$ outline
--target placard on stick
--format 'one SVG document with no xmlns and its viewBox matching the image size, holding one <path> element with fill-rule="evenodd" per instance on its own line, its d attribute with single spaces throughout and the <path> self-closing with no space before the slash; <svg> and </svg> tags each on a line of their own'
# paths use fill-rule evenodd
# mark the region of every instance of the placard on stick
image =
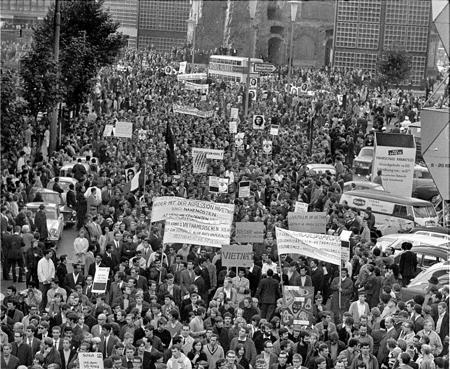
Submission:
<svg viewBox="0 0 450 369">
<path fill-rule="evenodd" d="M 107 285 L 109 278 L 110 268 L 108 267 L 98 267 L 95 273 L 92 289 L 93 294 L 94 293 L 103 293 L 106 291 Z"/>
</svg>

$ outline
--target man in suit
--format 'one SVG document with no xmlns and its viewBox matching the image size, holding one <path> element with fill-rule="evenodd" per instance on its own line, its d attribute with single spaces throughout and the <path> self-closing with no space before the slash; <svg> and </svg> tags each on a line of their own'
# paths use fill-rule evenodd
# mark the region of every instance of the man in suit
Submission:
<svg viewBox="0 0 450 369">
<path fill-rule="evenodd" d="M 114 275 L 114 282 L 112 282 L 110 288 L 108 289 L 107 296 L 107 301 L 109 305 L 113 307 L 116 305 L 121 303 L 123 295 L 123 288 L 124 290 L 126 284 L 125 280 L 126 276 L 124 272 L 116 272 Z"/>
<path fill-rule="evenodd" d="M 411 251 L 413 245 L 409 242 L 402 242 L 402 249 L 405 251 L 400 255 L 399 268 L 399 272 L 402 277 L 402 283 L 404 287 L 408 285 L 411 279 L 414 278 L 417 273 L 417 258 L 416 254 Z"/>
<path fill-rule="evenodd" d="M 194 283 L 197 287 L 198 288 L 198 292 L 202 299 L 207 305 L 208 303 L 208 289 L 204 279 L 202 275 L 202 270 L 198 267 L 196 267 L 194 271 L 195 276 L 194 279 Z"/>
<path fill-rule="evenodd" d="M 307 274 L 307 269 L 306 265 L 301 265 L 300 268 L 300 281 L 299 286 L 304 287 L 311 287 L 312 285 L 312 281 L 310 276 L 308 275 Z"/>
<path fill-rule="evenodd" d="M 173 274 L 169 273 L 166 278 L 165 282 L 159 286 L 158 291 L 158 303 L 162 304 L 166 295 L 171 295 L 176 306 L 180 307 L 181 305 L 183 292 L 181 287 L 174 283 L 175 279 Z"/>
<path fill-rule="evenodd" d="M 108 181 L 105 188 L 103 189 L 101 193 L 102 203 L 106 205 L 107 204 L 110 202 L 113 196 L 113 192 L 112 183 L 109 181 Z"/>
<path fill-rule="evenodd" d="M 99 351 L 103 353 L 103 357 L 105 358 L 111 356 L 113 349 L 114 345 L 120 340 L 114 335 L 113 334 L 113 329 L 111 324 L 109 323 L 105 323 L 102 328 L 102 332 L 101 341 L 99 347 Z"/>
<path fill-rule="evenodd" d="M 19 267 L 19 277 L 18 282 L 21 283 L 23 282 L 23 276 L 24 270 L 22 248 L 25 244 L 20 234 L 21 229 L 20 226 L 14 226 L 14 233 L 10 235 L 4 236 L 3 241 L 3 246 L 4 254 L 6 261 L 5 266 L 6 270 L 3 275 L 7 277 L 6 279 L 9 279 L 9 270 L 12 269 L 13 282 L 17 282 L 16 269 L 16 265 L 20 266 Z"/>
<path fill-rule="evenodd" d="M 181 255 L 176 255 L 175 259 L 175 263 L 172 264 L 169 268 L 171 274 L 173 274 L 175 281 L 175 283 L 180 284 L 181 279 L 181 275 L 182 269 L 183 271 L 185 267 L 182 262 L 183 258 Z"/>
<path fill-rule="evenodd" d="M 185 289 L 189 289 L 189 288 L 194 282 L 195 277 L 193 260 L 192 262 L 191 260 L 186 263 L 187 262 L 183 262 L 184 266 L 185 265 L 186 269 L 182 270 L 181 274 L 180 275 L 180 283 Z"/>
<path fill-rule="evenodd" d="M 287 285 L 292 286 L 300 286 L 300 275 L 297 271 L 297 264 L 295 261 L 291 261 L 287 269 L 287 281 L 288 281 Z"/>
<path fill-rule="evenodd" d="M 314 292 L 315 296 L 318 292 L 322 293 L 323 285 L 323 272 L 319 267 L 317 260 L 311 260 L 310 264 L 311 268 L 311 277 L 312 285 L 314 288 Z"/>
<path fill-rule="evenodd" d="M 11 346 L 11 354 L 15 356 L 19 359 L 19 365 L 31 366 L 33 360 L 32 353 L 30 346 L 25 343 L 24 340 L 23 334 L 18 331 L 14 331 L 14 341 Z"/>
<path fill-rule="evenodd" d="M 123 238 L 122 234 L 118 231 L 117 230 L 114 234 L 114 238 L 113 241 L 112 241 L 108 244 L 111 245 L 111 252 L 116 255 L 119 256 L 119 260 L 122 253 L 123 242 L 122 238 Z"/>
<path fill-rule="evenodd" d="M 95 275 L 95 271 L 96 273 L 97 268 L 101 267 L 105 267 L 105 265 L 102 260 L 102 256 L 99 252 L 98 254 L 96 254 L 94 263 L 91 263 L 88 270 L 88 275 L 92 276 L 93 278 Z"/>
<path fill-rule="evenodd" d="M 76 209 L 77 204 L 76 200 L 76 196 L 74 184 L 70 183 L 69 185 L 69 189 L 66 195 L 66 205 L 72 209 Z"/>
<path fill-rule="evenodd" d="M 57 364 L 61 367 L 61 359 L 60 355 L 58 351 L 54 346 L 53 338 L 48 337 L 44 339 L 44 354 L 45 358 L 44 363 L 44 367 L 48 367 L 48 365 L 53 364 Z"/>
<path fill-rule="evenodd" d="M 135 281 L 135 287 L 138 288 L 142 289 L 144 292 L 148 291 L 148 283 L 147 278 L 139 274 L 137 269 L 135 268 L 137 267 L 132 267 L 130 270 L 130 275 Z"/>
<path fill-rule="evenodd" d="M 387 340 L 391 338 L 396 339 L 398 338 L 398 332 L 395 330 L 394 323 L 393 317 L 389 316 L 385 318 L 385 322 L 386 332 L 380 342 L 377 358 L 380 363 L 385 359 L 389 352 L 389 350 L 387 346 Z"/>
<path fill-rule="evenodd" d="M 58 326 L 54 326 L 52 329 L 52 331 L 53 345 L 56 350 L 56 351 L 60 351 L 63 347 L 63 341 L 61 338 L 61 328 Z"/>
<path fill-rule="evenodd" d="M 255 295 L 261 303 L 261 318 L 265 319 L 270 320 L 274 311 L 276 304 L 277 299 L 280 297 L 279 284 L 278 280 L 273 278 L 273 274 L 274 274 L 272 269 L 268 269 L 266 278 L 261 279 L 257 290 Z"/>
<path fill-rule="evenodd" d="M 15 356 L 11 354 L 12 350 L 12 345 L 9 343 L 4 343 L 2 348 L 1 361 L 1 368 L 6 369 L 17 369 L 20 364 L 19 363 L 19 359 Z"/>
<path fill-rule="evenodd" d="M 437 307 L 438 312 L 438 316 L 436 320 L 435 319 L 436 326 L 435 324 L 436 329 L 435 329 L 441 339 L 442 343 L 443 342 L 445 341 L 445 337 L 449 335 L 449 320 L 448 307 L 446 303 L 444 302 L 440 302 Z"/>
<path fill-rule="evenodd" d="M 260 266 L 256 265 L 253 261 L 253 264 L 250 268 L 247 268 L 247 278 L 249 279 L 250 285 L 251 294 L 253 295 L 255 294 L 260 282 L 262 274 L 262 270 Z M 253 256 L 253 260 L 254 260 L 254 254 Z"/>
<path fill-rule="evenodd" d="M 111 243 L 110 245 L 109 243 L 106 247 L 105 253 L 103 257 L 102 261 L 105 267 L 109 267 L 112 272 L 113 270 L 113 272 L 117 270 L 120 263 L 120 253 L 118 254 L 113 252 Z"/>
<path fill-rule="evenodd" d="M 26 335 L 25 342 L 30 346 L 32 353 L 33 358 L 34 356 L 40 349 L 41 341 L 37 338 L 35 336 L 37 329 L 35 325 L 31 324 L 29 324 L 26 329 Z"/>
<path fill-rule="evenodd" d="M 268 340 L 267 339 L 264 343 L 264 350 L 260 354 L 256 356 L 256 362 L 259 362 L 261 359 L 261 362 L 265 362 L 265 368 L 271 368 L 274 364 L 278 363 L 278 356 L 274 353 L 273 348 L 274 348 L 273 343 L 272 341 Z M 268 367 L 267 365 L 268 362 Z"/>
<path fill-rule="evenodd" d="M 84 284 L 83 276 L 81 272 L 81 265 L 79 264 L 73 264 L 73 273 L 67 274 L 64 281 L 64 286 L 68 293 L 74 292 L 76 288 L 75 288 L 77 284 L 79 284 L 83 286 Z"/>
<path fill-rule="evenodd" d="M 59 354 L 61 359 L 61 369 L 68 369 L 69 364 L 75 356 L 76 352 L 72 347 L 70 340 L 68 338 L 64 338 L 63 340 L 62 349 L 59 350 Z"/>
</svg>

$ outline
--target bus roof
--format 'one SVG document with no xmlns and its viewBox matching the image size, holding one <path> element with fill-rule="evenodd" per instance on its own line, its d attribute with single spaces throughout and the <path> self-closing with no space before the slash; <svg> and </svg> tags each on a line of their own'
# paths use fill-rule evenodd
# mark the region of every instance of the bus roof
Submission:
<svg viewBox="0 0 450 369">
<path fill-rule="evenodd" d="M 407 205 L 418 206 L 433 206 L 430 202 L 423 200 L 411 197 L 400 196 L 398 195 L 394 195 L 388 192 L 383 191 L 369 190 L 355 190 L 353 191 L 345 192 L 342 196 L 360 197 L 378 200 Z"/>
<path fill-rule="evenodd" d="M 219 55 L 211 55 L 209 60 L 218 59 L 234 61 L 247 61 L 248 59 L 248 57 L 237 56 Z M 262 63 L 263 61 L 262 59 L 256 58 L 251 58 L 251 62 L 255 62 Z"/>
</svg>

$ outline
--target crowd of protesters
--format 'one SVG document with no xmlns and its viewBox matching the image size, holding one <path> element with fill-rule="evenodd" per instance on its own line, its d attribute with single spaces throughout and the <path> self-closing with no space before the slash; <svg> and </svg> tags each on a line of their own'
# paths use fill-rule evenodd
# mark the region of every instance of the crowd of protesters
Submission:
<svg viewBox="0 0 450 369">
<path fill-rule="evenodd" d="M 329 69 L 296 69 L 290 82 L 283 71 L 260 79 L 256 100 L 249 103 L 249 119 L 243 116 L 243 84 L 207 80 L 210 85 L 208 96 L 185 90 L 176 77 L 163 71 L 168 64 L 177 69 L 176 55 L 128 50 L 117 66 L 102 69 L 85 109 L 71 119 L 56 153 L 47 153 L 48 133 L 38 140 L 31 124 L 2 162 L 1 218 L 3 283 L 26 281 L 27 289 L 19 292 L 12 283 L 2 301 L 1 318 L 2 368 L 63 369 L 79 368 L 78 353 L 101 351 L 105 368 L 232 369 L 309 369 L 448 368 L 449 289 L 431 277 L 427 291 L 403 302 L 400 290 L 416 272 L 417 261 L 407 242 L 402 263 L 395 265 L 391 250 L 373 249 L 374 215 L 369 211 L 358 213 L 338 204 L 345 182 L 353 179 L 352 161 L 362 147 L 374 145 L 374 132 L 384 130 L 390 123 L 398 133 L 405 116 L 416 121 L 423 99 L 402 91 L 367 89 L 370 73 Z M 173 196 L 235 204 L 234 221 L 264 222 L 264 243 L 254 245 L 254 259 L 251 268 L 222 268 L 220 249 L 187 244 L 163 244 L 164 222 L 151 223 L 152 199 L 157 196 Z M 307 202 L 310 210 L 327 212 L 327 233 L 339 235 L 342 230 L 350 230 L 351 260 L 340 269 L 328 263 L 292 255 L 277 255 L 275 227 L 287 228 L 287 213 L 293 210 L 296 201 Z M 48 244 L 44 204 L 34 217 L 25 204 L 39 200 L 38 191 L 59 175 L 64 163 L 77 161 L 71 172 L 77 183 L 66 190 L 66 202 L 77 212 L 76 237 L 71 254 L 57 257 L 55 247 Z M 297 324 L 285 309 L 281 285 L 312 287 L 315 292 L 309 326 Z M 207 174 L 193 174 L 192 147 L 224 149 L 224 161 L 210 161 Z M 131 140 L 103 135 L 105 126 L 118 121 L 132 122 L 135 128 Z M 97 267 L 109 267 L 111 277 L 104 294 L 91 292 Z M 238 147 L 228 125 L 232 108 L 238 106 L 241 120 L 237 131 L 245 133 L 243 145 Z M 208 175 L 228 178 L 228 192 L 221 195 L 208 192 Z M 145 180 L 139 190 L 132 193 L 125 169 L 145 169 Z M 173 103 L 215 112 L 207 119 L 173 112 Z M 272 136 L 272 154 L 265 154 L 262 144 L 272 123 L 280 126 L 279 136 Z M 314 174 L 305 165 L 313 163 L 333 164 L 337 173 Z M 250 198 L 238 198 L 237 184 L 244 179 L 252 182 Z M 262 113 L 268 122 L 265 130 L 253 130 L 250 117 Z M 292 95 L 290 87 L 306 83 L 315 96 Z M 176 146 L 172 156 L 167 149 L 169 135 Z M 139 130 L 146 130 L 145 137 L 138 137 Z"/>
</svg>

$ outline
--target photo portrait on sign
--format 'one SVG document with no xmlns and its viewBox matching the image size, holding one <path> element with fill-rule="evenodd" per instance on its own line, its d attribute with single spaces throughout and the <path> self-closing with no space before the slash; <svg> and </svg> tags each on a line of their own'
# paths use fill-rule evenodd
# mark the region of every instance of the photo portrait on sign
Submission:
<svg viewBox="0 0 450 369">
<path fill-rule="evenodd" d="M 250 87 L 256 88 L 257 86 L 258 81 L 257 78 L 250 78 Z"/>
<path fill-rule="evenodd" d="M 132 178 L 135 176 L 136 172 L 135 168 L 131 167 L 133 168 L 127 168 L 125 169 L 126 179 L 127 182 L 131 182 Z"/>
<path fill-rule="evenodd" d="M 253 101 L 256 101 L 256 89 L 250 89 L 249 92 L 249 99 Z"/>
<path fill-rule="evenodd" d="M 264 115 L 254 115 L 253 118 L 253 129 L 264 129 L 265 125 L 265 122 Z"/>
</svg>

